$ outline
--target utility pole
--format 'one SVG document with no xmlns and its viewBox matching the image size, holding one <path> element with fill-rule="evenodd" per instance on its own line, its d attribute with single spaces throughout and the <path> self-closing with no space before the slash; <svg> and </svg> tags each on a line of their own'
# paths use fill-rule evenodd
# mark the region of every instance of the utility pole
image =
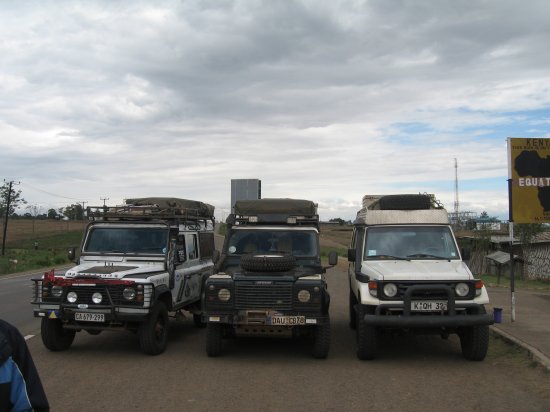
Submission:
<svg viewBox="0 0 550 412">
<path fill-rule="evenodd" d="M 106 206 L 106 200 L 109 200 L 109 198 L 100 198 L 101 201 L 102 199 L 104 207 Z"/>
<path fill-rule="evenodd" d="M 82 216 L 84 217 L 85 204 L 89 202 L 86 201 L 79 202 L 82 204 Z M 76 219 L 76 212 L 75 214 L 75 221 Z"/>
<path fill-rule="evenodd" d="M 459 210 L 459 201 L 458 180 L 458 167 L 457 160 L 458 159 L 454 158 L 455 178 L 455 192 L 454 207 L 454 211 L 456 222 L 456 228 L 460 227 Z"/>
<path fill-rule="evenodd" d="M 5 254 L 5 248 L 7 232 L 8 220 L 11 203 L 11 194 L 14 181 L 10 181 L 8 190 L 6 206 L 4 221 L 3 234 L 3 239 L 2 244 L 1 255 L 4 256 Z"/>
</svg>

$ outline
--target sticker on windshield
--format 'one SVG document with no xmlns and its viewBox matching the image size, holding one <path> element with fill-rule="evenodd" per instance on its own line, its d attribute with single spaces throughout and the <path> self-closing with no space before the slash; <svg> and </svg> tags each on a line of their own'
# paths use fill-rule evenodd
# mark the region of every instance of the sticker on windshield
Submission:
<svg viewBox="0 0 550 412">
<path fill-rule="evenodd" d="M 236 247 L 234 246 L 230 246 L 228 250 L 230 254 L 231 253 L 235 253 L 236 251 Z"/>
<path fill-rule="evenodd" d="M 162 253 L 165 254 L 166 252 L 166 248 L 165 246 L 162 250 Z"/>
<path fill-rule="evenodd" d="M 456 253 L 455 252 L 451 252 L 451 256 L 454 257 L 456 256 Z"/>
<path fill-rule="evenodd" d="M 376 250 L 368 250 L 368 256 L 373 256 L 377 255 Z"/>
</svg>

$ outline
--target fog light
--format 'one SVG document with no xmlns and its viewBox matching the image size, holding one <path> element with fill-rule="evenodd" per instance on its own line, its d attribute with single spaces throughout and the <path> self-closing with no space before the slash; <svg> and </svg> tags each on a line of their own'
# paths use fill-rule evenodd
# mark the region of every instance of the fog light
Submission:
<svg viewBox="0 0 550 412">
<path fill-rule="evenodd" d="M 76 302 L 78 297 L 76 293 L 77 292 L 72 291 L 67 294 L 67 301 L 71 303 L 75 303 Z"/>
<path fill-rule="evenodd" d="M 298 294 L 298 300 L 302 303 L 306 303 L 310 301 L 311 295 L 309 291 L 307 290 L 301 290 Z"/>
<path fill-rule="evenodd" d="M 61 297 L 63 292 L 63 288 L 60 286 L 53 286 L 51 290 L 51 295 L 55 297 Z"/>
<path fill-rule="evenodd" d="M 92 301 L 96 304 L 98 304 L 102 302 L 102 294 L 98 292 L 94 292 L 92 296 Z"/>
<path fill-rule="evenodd" d="M 136 295 L 136 292 L 134 288 L 128 287 L 130 288 L 125 288 L 123 291 L 123 297 L 127 300 L 131 300 L 135 299 Z"/>
<path fill-rule="evenodd" d="M 455 292 L 458 296 L 463 297 L 467 296 L 469 292 L 469 288 L 468 284 L 464 283 L 458 283 L 455 287 Z"/>
<path fill-rule="evenodd" d="M 226 302 L 230 299 L 231 295 L 231 293 L 229 289 L 223 288 L 218 291 L 218 297 L 220 301 Z"/>
<path fill-rule="evenodd" d="M 397 292 L 397 287 L 396 285 L 392 283 L 387 283 L 389 284 L 385 284 L 383 289 L 384 293 L 387 297 L 392 297 L 396 296 Z"/>
</svg>

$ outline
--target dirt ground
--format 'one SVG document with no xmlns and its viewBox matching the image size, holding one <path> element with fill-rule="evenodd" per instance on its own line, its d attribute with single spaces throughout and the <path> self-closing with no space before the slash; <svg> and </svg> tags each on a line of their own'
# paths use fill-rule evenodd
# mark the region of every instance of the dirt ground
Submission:
<svg viewBox="0 0 550 412">
<path fill-rule="evenodd" d="M 320 242 L 321 246 L 332 247 L 348 248 L 350 244 L 352 233 L 353 226 L 349 225 L 335 225 L 321 224 L 320 235 Z"/>
</svg>

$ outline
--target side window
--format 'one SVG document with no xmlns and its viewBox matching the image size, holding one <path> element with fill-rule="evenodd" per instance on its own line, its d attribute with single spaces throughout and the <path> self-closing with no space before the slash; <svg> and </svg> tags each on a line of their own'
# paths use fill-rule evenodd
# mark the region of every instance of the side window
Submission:
<svg viewBox="0 0 550 412">
<path fill-rule="evenodd" d="M 201 259 L 205 259 L 213 257 L 214 245 L 214 234 L 209 232 L 204 233 L 199 233 L 198 238 L 199 236 L 199 241 L 200 255 Z"/>
<path fill-rule="evenodd" d="M 185 239 L 184 235 L 178 235 L 176 242 L 176 250 L 178 257 L 178 262 L 183 263 L 187 260 L 185 244 Z"/>
<path fill-rule="evenodd" d="M 197 259 L 198 258 L 197 235 L 195 234 L 187 234 L 186 233 L 185 238 L 187 249 L 187 255 L 189 260 Z"/>
</svg>

